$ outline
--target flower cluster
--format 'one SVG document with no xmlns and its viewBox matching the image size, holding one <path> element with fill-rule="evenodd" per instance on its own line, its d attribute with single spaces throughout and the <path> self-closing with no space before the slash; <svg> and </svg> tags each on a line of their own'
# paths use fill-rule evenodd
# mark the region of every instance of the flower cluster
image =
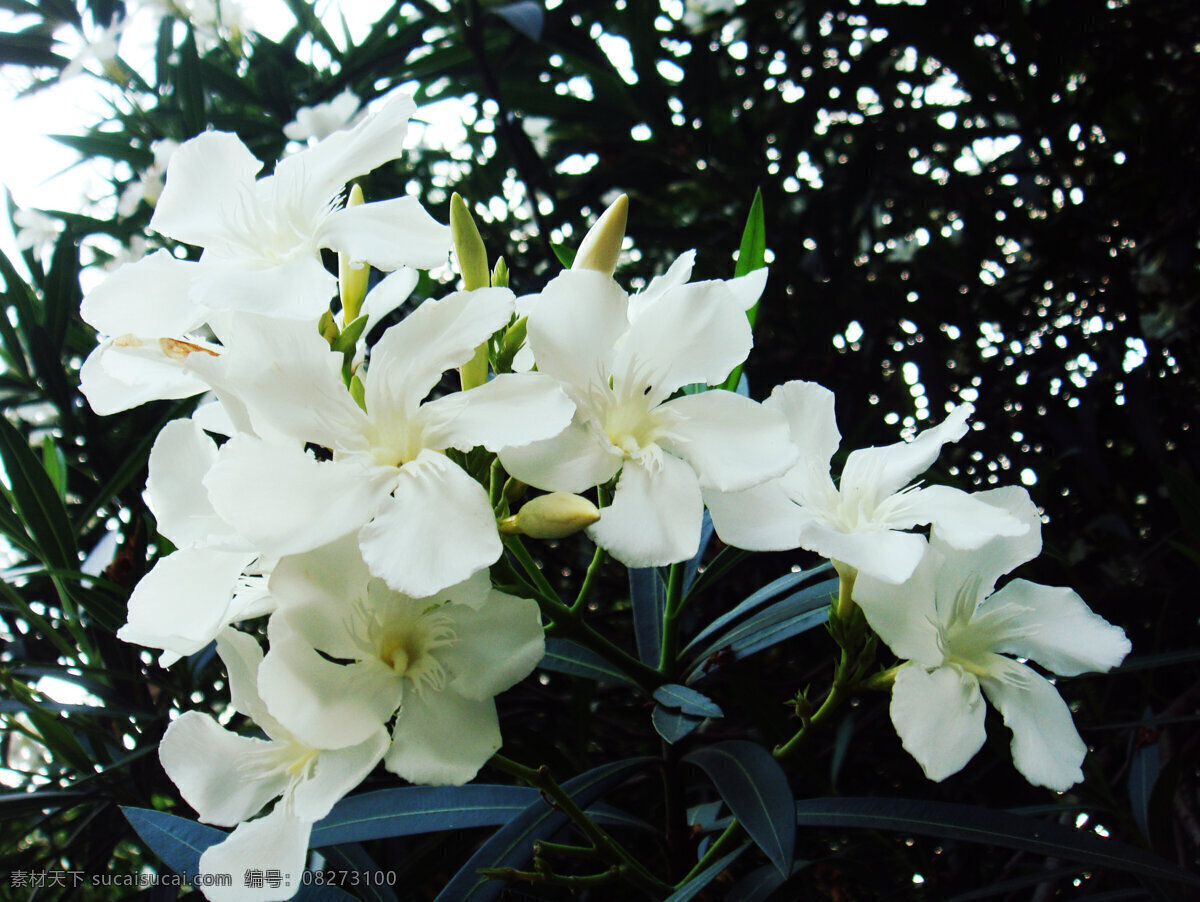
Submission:
<svg viewBox="0 0 1200 902">
<path fill-rule="evenodd" d="M 270 866 L 295 878 L 303 867 L 310 827 L 378 764 L 413 783 L 462 784 L 502 746 L 494 697 L 530 674 L 545 653 L 539 602 L 497 590 L 488 571 L 503 555 L 507 532 L 556 539 L 578 529 L 620 563 L 640 569 L 687 561 L 699 550 L 705 506 L 724 542 L 748 550 L 810 549 L 832 560 L 876 633 L 907 663 L 896 670 L 891 714 L 905 746 L 934 780 L 960 769 L 983 743 L 982 690 L 1014 731 L 1014 761 L 1031 781 L 1060 789 L 1079 779 L 1083 746 L 1055 689 L 1012 654 L 1066 675 L 1113 667 L 1129 649 L 1122 633 L 1090 613 L 1075 593 L 1016 581 L 990 596 L 997 578 L 1040 550 L 1040 520 L 1024 489 L 977 494 L 914 483 L 948 443 L 967 434 L 968 405 L 910 442 L 852 451 L 835 484 L 829 465 L 840 444 L 832 392 L 809 382 L 788 382 L 762 403 L 717 387 L 745 361 L 753 343 L 747 313 L 766 288 L 766 268 L 729 280 L 693 281 L 690 251 L 638 294 L 629 295 L 612 276 L 625 228 L 626 200 L 618 200 L 587 234 L 572 264 L 535 294 L 517 298 L 499 266 L 492 273 L 464 205 L 451 206 L 451 228 L 439 225 L 411 198 L 365 203 L 346 183 L 397 157 L 413 104 L 396 97 L 375 114 L 281 161 L 269 177 L 236 136 L 210 131 L 173 152 L 151 226 L 168 237 L 204 249 L 195 263 L 164 250 L 120 269 L 85 298 L 82 314 L 103 336 L 83 370 L 84 390 L 97 412 L 118 411 L 152 399 L 207 396 L 191 418 L 169 423 L 153 444 L 146 498 L 162 536 L 173 545 L 134 590 L 121 638 L 162 651 L 164 665 L 217 643 L 236 710 L 267 737 L 240 736 L 199 711 L 177 717 L 161 744 L 163 766 L 204 820 L 236 829 L 201 860 L 208 871 Z M 445 262 L 452 237 L 465 287 L 394 315 L 417 283 L 415 271 Z M 339 253 L 340 279 L 324 269 L 322 249 Z M 367 291 L 367 266 L 388 274 Z M 544 492 L 509 511 L 527 487 Z M 458 369 L 461 389 L 448 389 L 446 374 Z"/>
</svg>

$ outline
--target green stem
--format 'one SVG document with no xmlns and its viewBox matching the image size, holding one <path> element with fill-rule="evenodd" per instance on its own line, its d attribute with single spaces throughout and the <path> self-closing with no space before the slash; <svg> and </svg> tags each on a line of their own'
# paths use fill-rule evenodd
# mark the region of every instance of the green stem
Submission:
<svg viewBox="0 0 1200 902">
<path fill-rule="evenodd" d="M 676 889 L 683 886 L 710 866 L 729 850 L 741 837 L 743 831 L 739 822 L 735 818 L 721 835 L 712 843 L 704 855 L 676 886 Z"/>
<path fill-rule="evenodd" d="M 593 875 L 570 876 L 538 871 L 524 871 L 514 868 L 484 868 L 479 870 L 479 874 L 490 879 L 497 879 L 509 882 L 527 882 L 531 884 L 547 884 L 579 889 L 605 884 L 619 878 L 627 869 L 614 865 L 606 871 Z"/>
<path fill-rule="evenodd" d="M 678 649 L 678 621 L 683 608 L 682 587 L 684 575 L 683 564 L 672 564 L 669 573 L 665 605 L 659 665 L 659 672 L 668 677 L 672 677 L 676 669 Z"/>
<path fill-rule="evenodd" d="M 624 848 L 586 814 L 551 776 L 548 768 L 544 765 L 536 769 L 527 767 L 496 753 L 489 762 L 498 769 L 538 789 L 576 825 L 597 851 L 614 864 L 627 869 L 625 873 L 634 884 L 656 896 L 671 887 L 653 875 Z"/>
<path fill-rule="evenodd" d="M 611 663 L 632 680 L 649 696 L 663 682 L 659 672 L 630 655 L 595 630 L 583 620 L 582 612 L 564 604 L 541 572 L 518 536 L 509 535 L 502 538 L 504 542 L 534 582 L 529 588 L 543 615 L 551 621 L 559 632 L 590 649 Z"/>
<path fill-rule="evenodd" d="M 585 576 L 575 600 L 571 606 L 572 612 L 580 612 L 584 609 L 591 592 L 595 579 L 605 560 L 605 551 L 597 545 L 592 559 L 586 571 Z"/>
</svg>

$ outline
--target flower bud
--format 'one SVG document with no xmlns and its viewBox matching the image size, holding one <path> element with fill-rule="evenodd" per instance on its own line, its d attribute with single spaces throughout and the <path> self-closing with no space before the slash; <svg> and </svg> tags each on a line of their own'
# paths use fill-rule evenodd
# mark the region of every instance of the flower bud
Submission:
<svg viewBox="0 0 1200 902">
<path fill-rule="evenodd" d="M 509 534 L 517 533 L 540 539 L 558 539 L 574 534 L 599 520 L 600 512 L 588 499 L 573 494 L 556 492 L 538 496 L 521 507 L 516 515 L 504 518 L 498 524 L 499 532 Z"/>
<path fill-rule="evenodd" d="M 355 266 L 345 254 L 339 252 L 338 259 L 339 292 L 343 311 L 343 323 L 348 324 L 358 317 L 361 306 L 367 292 L 369 280 L 369 268 L 364 262 Z M 360 186 L 356 182 L 351 188 L 346 203 L 347 208 L 359 205 L 364 202 L 364 196 Z"/>
<path fill-rule="evenodd" d="M 610 276 L 614 273 L 626 228 L 628 208 L 628 197 L 622 193 L 600 217 L 585 236 L 580 245 L 571 268 L 596 270 Z"/>
<path fill-rule="evenodd" d="M 455 193 L 451 196 L 450 209 L 450 228 L 455 251 L 463 281 L 463 288 L 467 291 L 488 287 L 490 280 L 486 250 L 481 236 L 465 202 L 461 196 Z"/>
</svg>

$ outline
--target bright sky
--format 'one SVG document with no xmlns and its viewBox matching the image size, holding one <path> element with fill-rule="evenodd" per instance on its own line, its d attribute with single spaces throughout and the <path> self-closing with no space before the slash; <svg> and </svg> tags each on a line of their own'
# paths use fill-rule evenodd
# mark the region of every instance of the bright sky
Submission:
<svg viewBox="0 0 1200 902">
<path fill-rule="evenodd" d="M 105 117 L 112 88 L 105 81 L 84 73 L 22 98 L 17 96 L 32 83 L 28 70 L 16 66 L 0 68 L 0 121 L 4 122 L 5 139 L 0 142 L 0 181 L 10 191 L 17 206 L 45 209 L 80 210 L 85 196 L 97 199 L 111 196 L 111 188 L 90 169 L 78 166 L 78 153 L 46 136 L 53 133 L 80 134 L 90 125 Z M 124 61 L 139 71 L 150 72 L 159 18 L 152 2 L 130 3 L 131 20 L 120 36 L 119 53 Z M 332 35 L 341 35 L 341 14 L 345 13 L 354 39 L 361 38 L 373 23 L 392 5 L 386 0 L 329 0 L 318 5 L 318 11 Z M 247 15 L 253 30 L 275 40 L 283 36 L 295 21 L 284 0 L 254 0 Z M 71 29 L 65 28 L 56 33 L 58 53 L 70 59 L 82 48 L 84 40 Z M 0 31 L 15 31 L 33 23 L 36 19 L 0 10 Z M 0 226 L 0 249 L 11 253 L 15 242 L 6 222 Z"/>
</svg>

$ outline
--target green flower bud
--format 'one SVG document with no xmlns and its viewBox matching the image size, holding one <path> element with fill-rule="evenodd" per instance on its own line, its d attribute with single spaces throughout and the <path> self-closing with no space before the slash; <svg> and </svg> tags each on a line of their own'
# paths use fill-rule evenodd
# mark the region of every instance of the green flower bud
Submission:
<svg viewBox="0 0 1200 902">
<path fill-rule="evenodd" d="M 577 495 L 556 492 L 542 495 L 523 505 L 516 515 L 504 518 L 498 524 L 499 532 L 509 534 L 523 534 L 534 538 L 547 539 L 562 538 L 573 534 L 600 520 L 600 511 L 589 500 Z"/>
<path fill-rule="evenodd" d="M 343 322 L 347 324 L 357 318 L 367 291 L 369 279 L 369 267 L 361 262 L 356 268 L 345 254 L 338 253 L 339 292 L 343 311 Z M 364 202 L 364 196 L 360 186 L 356 183 L 352 186 L 346 201 L 346 207 L 358 206 Z"/>
</svg>

